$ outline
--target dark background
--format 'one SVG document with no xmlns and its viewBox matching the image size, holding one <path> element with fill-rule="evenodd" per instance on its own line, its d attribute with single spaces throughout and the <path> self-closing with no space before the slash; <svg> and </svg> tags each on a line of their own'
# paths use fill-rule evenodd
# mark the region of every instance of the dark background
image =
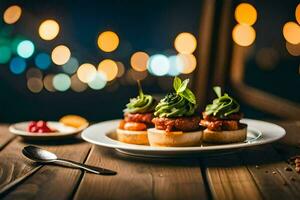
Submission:
<svg viewBox="0 0 300 200">
<path fill-rule="evenodd" d="M 10 1 L 0 0 L 0 11 L 1 15 L 8 6 L 15 4 L 21 6 L 23 12 L 19 21 L 12 25 L 6 25 L 1 16 L 0 23 L 0 32 L 5 32 L 12 38 L 21 35 L 26 37 L 34 42 L 36 47 L 35 54 L 41 51 L 50 52 L 57 44 L 66 44 L 80 63 L 89 62 L 96 65 L 105 58 L 110 58 L 124 62 L 126 69 L 130 68 L 130 56 L 137 51 L 145 51 L 150 55 L 157 53 L 162 53 L 166 54 L 175 53 L 173 42 L 176 36 L 181 32 L 189 32 L 198 37 L 199 22 L 202 16 L 201 9 L 203 1 L 196 0 L 178 1 L 180 0 L 166 1 L 153 0 L 149 1 L 123 1 L 119 0 L 103 1 L 85 1 L 81 0 L 69 1 L 40 1 L 36 0 L 18 1 Z M 10 122 L 36 119 L 55 120 L 66 114 L 76 114 L 81 115 L 92 121 L 98 121 L 122 117 L 123 108 L 130 97 L 136 96 L 136 86 L 122 77 L 107 85 L 104 89 L 97 91 L 88 89 L 80 93 L 69 90 L 65 92 L 49 92 L 44 90 L 36 94 L 32 93 L 27 89 L 25 73 L 16 76 L 10 72 L 7 65 L 3 63 L 0 67 L 0 122 Z M 292 0 L 278 1 L 245 1 L 256 7 L 258 14 L 258 19 L 254 26 L 257 34 L 255 44 L 251 46 L 252 52 L 246 63 L 246 83 L 295 102 L 300 102 L 300 89 L 299 57 L 290 56 L 285 48 L 285 41 L 282 34 L 282 27 L 286 21 L 295 21 L 294 14 L 298 1 Z M 159 95 L 163 95 L 170 90 L 172 77 L 155 77 L 149 74 L 143 82 L 145 91 Z M 97 38 L 100 32 L 111 30 L 117 33 L 120 38 L 120 45 L 117 50 L 111 53 L 101 52 L 97 46 Z M 60 33 L 53 41 L 44 41 L 38 37 L 38 27 L 41 22 L 50 18 L 57 20 L 60 25 Z M 278 53 L 277 60 L 270 69 L 263 68 L 257 63 L 256 56 L 260 49 L 267 47 L 274 48 Z M 243 105 L 244 111 L 247 117 L 272 118 L 272 116 Z M 61 68 L 53 64 L 44 74 L 61 72 Z M 34 56 L 28 59 L 29 66 L 34 67 Z M 235 1 L 236 5 L 242 1 Z M 225 87 L 230 91 L 230 86 Z"/>
</svg>

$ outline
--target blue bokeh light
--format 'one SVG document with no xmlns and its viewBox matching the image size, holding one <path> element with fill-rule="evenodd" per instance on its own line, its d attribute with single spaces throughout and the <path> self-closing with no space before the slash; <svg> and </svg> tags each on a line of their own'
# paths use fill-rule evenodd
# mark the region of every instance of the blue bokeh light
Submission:
<svg viewBox="0 0 300 200">
<path fill-rule="evenodd" d="M 51 63 L 51 59 L 49 55 L 46 53 L 39 53 L 35 58 L 35 63 L 37 67 L 43 70 L 48 69 Z"/>
<path fill-rule="evenodd" d="M 23 40 L 25 41 L 20 42 L 17 47 L 17 54 L 21 57 L 25 58 L 29 58 L 33 54 L 35 49 L 34 45 L 31 41 L 27 40 Z"/>
<path fill-rule="evenodd" d="M 26 68 L 26 62 L 23 58 L 17 57 L 13 58 L 10 62 L 10 63 L 9 67 L 11 72 L 15 74 L 20 74 L 24 72 Z"/>
<path fill-rule="evenodd" d="M 148 71 L 153 74 L 157 76 L 163 76 L 167 74 L 169 70 L 170 66 L 170 64 L 168 58 L 164 55 L 160 54 L 156 54 L 152 56 L 151 56 L 148 63 Z"/>
<path fill-rule="evenodd" d="M 182 64 L 183 66 L 182 60 L 180 59 L 181 58 L 175 55 L 172 56 L 168 57 L 170 65 L 169 72 L 168 70 L 168 75 L 173 76 L 178 76 L 180 73 L 179 69 Z"/>
</svg>

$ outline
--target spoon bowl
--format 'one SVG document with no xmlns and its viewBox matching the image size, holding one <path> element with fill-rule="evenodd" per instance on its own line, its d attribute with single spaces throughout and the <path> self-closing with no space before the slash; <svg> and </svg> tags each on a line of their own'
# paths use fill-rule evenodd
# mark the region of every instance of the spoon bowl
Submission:
<svg viewBox="0 0 300 200">
<path fill-rule="evenodd" d="M 31 159 L 37 162 L 52 162 L 57 159 L 57 156 L 53 153 L 43 149 L 33 146 L 26 146 L 22 151 L 24 155 L 30 159 Z"/>
</svg>

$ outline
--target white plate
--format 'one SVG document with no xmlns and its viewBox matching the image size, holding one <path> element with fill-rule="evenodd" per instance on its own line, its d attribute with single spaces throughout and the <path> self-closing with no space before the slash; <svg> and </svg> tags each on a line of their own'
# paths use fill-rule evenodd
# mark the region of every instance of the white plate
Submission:
<svg viewBox="0 0 300 200">
<path fill-rule="evenodd" d="M 286 132 L 283 128 L 275 124 L 258 120 L 248 119 L 244 119 L 240 122 L 248 124 L 247 139 L 244 143 L 238 143 L 218 145 L 206 145 L 191 147 L 154 147 L 143 145 L 136 145 L 120 142 L 114 139 L 115 130 L 118 126 L 120 120 L 115 120 L 102 122 L 91 126 L 82 132 L 82 138 L 89 142 L 97 145 L 116 149 L 118 151 L 129 155 L 149 157 L 172 157 L 177 156 L 197 154 L 213 152 L 218 152 L 231 149 L 244 148 L 252 146 L 260 145 L 273 142 L 285 136 Z"/>
<path fill-rule="evenodd" d="M 79 133 L 83 130 L 88 127 L 88 123 L 78 128 L 67 126 L 59 122 L 49 121 L 48 120 L 47 125 L 52 129 L 57 130 L 56 132 L 46 133 L 32 133 L 27 131 L 27 127 L 30 122 L 22 122 L 14 124 L 13 124 L 9 127 L 9 131 L 14 134 L 22 137 L 26 139 L 36 139 L 40 140 L 49 139 L 56 139 L 70 137 L 74 136 Z"/>
</svg>

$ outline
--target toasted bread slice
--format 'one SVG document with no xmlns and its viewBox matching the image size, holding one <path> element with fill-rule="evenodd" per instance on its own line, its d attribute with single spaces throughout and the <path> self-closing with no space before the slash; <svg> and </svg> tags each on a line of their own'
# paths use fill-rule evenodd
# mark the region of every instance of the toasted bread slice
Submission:
<svg viewBox="0 0 300 200">
<path fill-rule="evenodd" d="M 148 129 L 148 138 L 150 145 L 150 146 L 171 147 L 179 147 L 196 146 L 201 144 L 202 134 L 203 131 L 187 132 L 178 131 L 172 132 L 167 132 L 164 130 L 159 130 L 155 128 L 150 128 L 152 129 Z"/>
<path fill-rule="evenodd" d="M 240 129 L 236 130 L 228 131 L 214 131 L 207 129 L 206 128 L 203 132 L 203 142 L 210 143 L 215 143 L 220 144 L 231 143 L 242 142 L 246 140 L 247 136 L 247 125 L 245 124 L 240 124 Z"/>
<path fill-rule="evenodd" d="M 117 139 L 122 142 L 133 144 L 143 145 L 147 145 L 149 144 L 147 135 L 147 131 L 131 131 L 122 129 L 118 129 L 116 130 L 117 134 Z"/>
</svg>

